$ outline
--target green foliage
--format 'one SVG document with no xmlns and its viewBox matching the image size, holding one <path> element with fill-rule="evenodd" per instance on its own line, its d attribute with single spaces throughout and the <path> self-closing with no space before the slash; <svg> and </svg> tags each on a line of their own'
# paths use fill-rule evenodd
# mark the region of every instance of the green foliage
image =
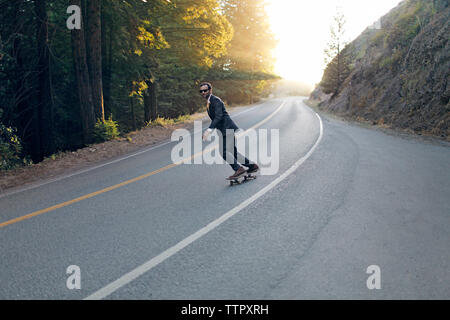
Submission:
<svg viewBox="0 0 450 320">
<path fill-rule="evenodd" d="M 401 62 L 404 55 L 403 51 L 399 50 L 394 50 L 394 52 L 390 55 L 380 59 L 379 63 L 378 64 L 379 68 L 388 68 L 392 71 L 393 71 L 397 70 L 400 66 L 400 62 Z"/>
<path fill-rule="evenodd" d="M 270 22 L 265 7 L 266 5 L 264 1 L 256 0 L 223 0 L 224 13 L 232 25 L 234 30 L 234 35 L 229 46 L 227 55 L 222 62 L 225 68 L 230 68 L 234 70 L 252 72 L 264 72 L 269 73 L 273 72 L 275 62 L 271 52 L 276 46 L 277 42 L 270 28 Z"/>
<path fill-rule="evenodd" d="M 25 162 L 21 158 L 22 145 L 17 135 L 17 130 L 11 127 L 7 127 L 0 123 L 0 170 L 8 170 L 14 168 Z"/>
<path fill-rule="evenodd" d="M 386 35 L 384 30 L 378 30 L 375 35 L 371 38 L 370 42 L 377 45 L 382 41 L 385 39 Z"/>
<path fill-rule="evenodd" d="M 117 138 L 119 135 L 118 125 L 117 122 L 112 120 L 112 116 L 108 119 L 103 121 L 100 119 L 98 119 L 94 129 L 93 135 L 95 140 L 95 142 L 99 142 L 108 141 Z"/>
<path fill-rule="evenodd" d="M 265 8 L 266 2 L 258 0 L 223 0 L 223 12 L 232 25 L 234 32 L 233 38 L 229 44 L 227 54 L 215 62 L 205 79 L 213 83 L 215 91 L 222 99 L 230 104 L 242 104 L 253 103 L 259 100 L 262 96 L 267 95 L 268 89 L 271 88 L 270 80 L 277 78 L 273 74 L 275 60 L 271 52 L 276 46 L 277 42 L 270 28 L 270 22 Z"/>
<path fill-rule="evenodd" d="M 420 29 L 420 25 L 416 15 L 411 13 L 402 15 L 394 26 L 392 30 L 388 33 L 385 39 L 385 47 L 390 48 L 402 48 L 408 46 L 412 40 L 418 33 Z"/>
<path fill-rule="evenodd" d="M 387 56 L 389 57 L 382 58 L 379 63 L 379 67 L 382 68 L 383 68 L 392 64 L 393 60 L 391 56 Z"/>
<path fill-rule="evenodd" d="M 429 22 L 431 18 L 436 12 L 436 6 L 441 7 L 441 1 L 417 0 L 410 0 L 405 3 L 405 8 L 395 19 L 393 24 L 386 33 L 384 41 L 384 46 L 391 49 L 395 48 L 400 49 L 408 47 L 423 27 Z"/>
<path fill-rule="evenodd" d="M 148 106 L 157 104 L 156 114 L 165 119 L 175 119 L 202 110 L 205 104 L 198 92 L 198 84 L 202 81 L 212 81 L 218 95 L 223 99 L 239 103 L 247 103 L 255 101 L 267 93 L 271 80 L 274 63 L 271 51 L 276 45 L 264 7 L 264 0 L 205 0 L 200 3 L 194 0 L 122 0 L 101 0 L 101 27 L 102 79 L 105 114 L 111 114 L 115 121 L 109 120 L 97 123 L 91 130 L 96 136 L 96 141 L 104 141 L 118 136 L 118 126 L 123 133 L 145 126 L 148 119 Z M 53 153 L 83 147 L 82 122 L 80 100 L 74 66 L 73 46 L 71 32 L 66 27 L 68 1 L 38 1 L 17 0 L 4 1 L 0 13 L 0 104 L 4 112 L 0 120 L 17 128 L 17 135 L 22 138 L 22 152 L 25 156 L 37 150 L 32 140 L 48 125 L 52 130 L 51 140 L 56 148 L 44 156 L 49 156 Z M 49 48 L 50 98 L 46 103 L 51 104 L 53 121 L 46 122 L 49 117 L 39 117 L 36 107 L 39 84 L 39 40 L 36 35 L 44 21 L 36 16 L 36 6 L 40 3 L 45 3 L 45 10 L 48 16 L 48 37 L 44 46 Z M 43 120 L 42 126 L 34 124 L 37 117 Z"/>
<path fill-rule="evenodd" d="M 186 65 L 193 64 L 198 66 L 211 67 L 214 61 L 225 54 L 227 45 L 233 37 L 233 28 L 226 16 L 222 14 L 219 0 L 203 0 L 200 6 L 197 0 L 173 0 L 174 7 L 170 14 L 164 22 L 168 26 L 165 30 L 167 38 L 173 50 L 167 50 L 178 57 L 179 61 Z M 180 44 L 183 49 L 180 53 Z"/>
</svg>

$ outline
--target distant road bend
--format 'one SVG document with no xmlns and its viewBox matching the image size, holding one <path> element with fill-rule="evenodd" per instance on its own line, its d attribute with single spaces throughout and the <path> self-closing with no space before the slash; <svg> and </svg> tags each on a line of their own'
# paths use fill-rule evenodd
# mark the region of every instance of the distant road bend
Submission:
<svg viewBox="0 0 450 320">
<path fill-rule="evenodd" d="M 279 169 L 278 174 L 258 177 L 255 181 L 230 187 L 224 179 L 232 170 L 226 165 L 179 165 L 172 163 L 170 155 L 175 143 L 166 143 L 147 151 L 55 181 L 0 197 L 0 299 L 358 299 L 450 299 L 450 196 L 450 149 L 447 144 L 426 142 L 413 138 L 403 138 L 320 116 L 304 104 L 300 96 L 266 101 L 232 117 L 242 129 L 279 129 Z M 67 267 L 76 265 L 80 269 L 81 289 L 69 289 Z M 368 266 L 379 266 L 379 289 L 368 289 Z"/>
</svg>

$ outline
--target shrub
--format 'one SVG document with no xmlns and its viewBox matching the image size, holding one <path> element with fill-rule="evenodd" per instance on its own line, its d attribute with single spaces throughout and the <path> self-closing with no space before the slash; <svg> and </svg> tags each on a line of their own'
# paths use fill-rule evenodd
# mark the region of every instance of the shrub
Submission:
<svg viewBox="0 0 450 320">
<path fill-rule="evenodd" d="M 148 124 L 147 122 L 147 126 L 152 127 L 161 126 L 159 127 L 164 127 L 175 124 L 174 123 L 174 120 L 172 119 L 160 117 L 158 116 L 155 120 L 151 121 Z"/>
<path fill-rule="evenodd" d="M 375 35 L 372 37 L 370 41 L 374 44 L 380 44 L 382 40 L 383 42 L 386 35 L 385 30 L 378 30 Z"/>
<path fill-rule="evenodd" d="M 191 118 L 190 117 L 189 115 L 181 115 L 176 118 L 173 119 L 160 117 L 159 116 L 153 121 L 148 122 L 146 125 L 149 127 L 154 127 L 156 126 L 165 127 L 179 123 L 186 121 L 187 121 Z"/>
<path fill-rule="evenodd" d="M 93 132 L 94 140 L 96 142 L 102 142 L 114 139 L 118 137 L 119 135 L 118 125 L 117 122 L 112 120 L 112 116 L 108 120 L 104 120 L 98 119 Z"/>
<path fill-rule="evenodd" d="M 17 135 L 17 130 L 13 128 L 4 126 L 3 124 L 0 124 L 0 170 L 8 170 L 14 168 L 23 163 L 23 162 L 20 156 L 22 150 L 22 146 L 20 141 Z"/>
<path fill-rule="evenodd" d="M 174 119 L 175 123 L 179 123 L 184 122 L 190 120 L 191 116 L 190 118 L 190 115 L 180 115 L 178 118 Z"/>
</svg>

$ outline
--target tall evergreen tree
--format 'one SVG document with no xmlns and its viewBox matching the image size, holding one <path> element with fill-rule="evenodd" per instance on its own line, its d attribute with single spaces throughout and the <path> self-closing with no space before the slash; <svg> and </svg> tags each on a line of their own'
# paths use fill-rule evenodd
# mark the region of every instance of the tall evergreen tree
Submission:
<svg viewBox="0 0 450 320">
<path fill-rule="evenodd" d="M 337 94 L 341 85 L 350 73 L 350 66 L 349 59 L 345 50 L 347 43 L 345 39 L 345 24 L 346 22 L 343 13 L 338 11 L 333 18 L 333 23 L 330 28 L 331 38 L 324 51 L 325 55 L 325 63 L 327 66 L 325 70 L 321 85 L 323 88 L 325 93 L 332 93 L 333 96 Z"/>
<path fill-rule="evenodd" d="M 89 0 L 87 10 L 87 24 L 85 22 L 87 33 L 85 33 L 87 42 L 87 60 L 88 64 L 90 81 L 92 90 L 92 94 L 95 117 L 103 121 L 105 120 L 104 111 L 103 95 L 102 72 L 102 61 L 101 46 L 102 42 L 101 35 L 102 35 L 101 28 L 101 0 Z"/>
<path fill-rule="evenodd" d="M 51 95 L 50 70 L 50 61 L 48 43 L 48 18 L 46 4 L 46 0 L 35 1 L 37 31 L 36 35 L 37 41 L 37 55 L 38 59 L 37 70 L 37 82 L 35 114 L 34 119 L 36 132 L 34 140 L 36 144 L 32 159 L 37 162 L 43 160 L 44 156 L 50 155 L 55 151 L 53 126 L 54 118 L 53 104 Z"/>
<path fill-rule="evenodd" d="M 95 117 L 93 101 L 92 89 L 89 75 L 89 71 L 87 61 L 87 57 L 85 37 L 86 28 L 83 19 L 82 20 L 80 29 L 74 29 L 71 31 L 73 56 L 74 62 L 80 107 L 80 114 L 81 118 L 83 142 L 88 143 L 92 141 L 92 133 L 95 123 Z M 81 4 L 81 0 L 73 0 L 72 4 L 83 8 Z"/>
</svg>

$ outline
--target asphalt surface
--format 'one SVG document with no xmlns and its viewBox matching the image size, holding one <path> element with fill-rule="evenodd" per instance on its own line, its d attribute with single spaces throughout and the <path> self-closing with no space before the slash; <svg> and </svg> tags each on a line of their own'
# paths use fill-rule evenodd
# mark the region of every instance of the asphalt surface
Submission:
<svg viewBox="0 0 450 320">
<path fill-rule="evenodd" d="M 172 164 L 171 152 L 176 143 L 167 143 L 132 157 L 63 179 L 20 192 L 0 196 L 0 224 L 81 197 L 85 198 L 56 209 L 0 227 L 0 299 L 85 299 L 116 282 L 115 288 L 100 298 L 107 299 L 450 299 L 450 145 L 393 135 L 317 115 L 298 96 L 264 102 L 232 117 L 240 128 L 247 129 L 267 118 L 257 129 L 279 129 L 279 171 L 273 175 L 261 175 L 256 180 L 230 187 L 224 178 L 233 173 L 228 165 L 185 164 L 155 172 Z M 68 290 L 66 268 L 72 265 L 79 266 L 81 273 L 81 289 Z M 380 289 L 368 290 L 366 269 L 374 264 L 380 268 Z M 92 193 L 151 172 L 155 174 L 95 196 Z M 198 231 L 212 224 L 210 230 L 200 235 Z M 136 275 L 142 266 L 148 268 Z M 232 211 L 232 216 L 219 220 Z"/>
</svg>

